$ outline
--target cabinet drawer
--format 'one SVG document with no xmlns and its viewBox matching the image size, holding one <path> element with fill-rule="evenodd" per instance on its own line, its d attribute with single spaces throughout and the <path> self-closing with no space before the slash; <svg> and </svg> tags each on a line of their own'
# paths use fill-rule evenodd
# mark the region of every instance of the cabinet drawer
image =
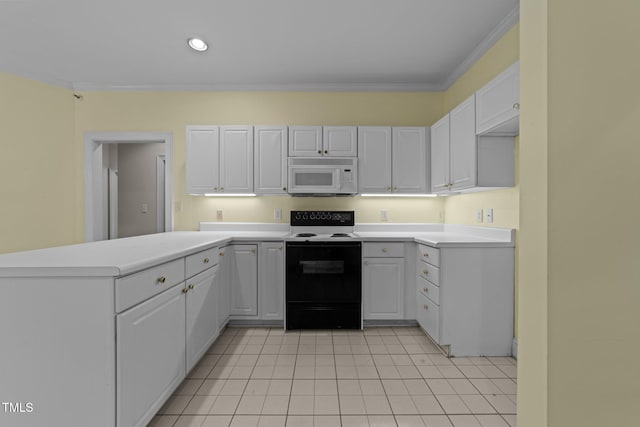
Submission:
<svg viewBox="0 0 640 427">
<path fill-rule="evenodd" d="M 418 259 L 438 267 L 440 266 L 440 253 L 439 249 L 424 245 L 419 243 L 417 248 L 418 254 Z"/>
<path fill-rule="evenodd" d="M 185 277 L 184 274 L 185 269 L 184 258 L 180 258 L 133 274 L 116 279 L 115 288 L 116 312 L 121 312 L 132 306 L 137 304 L 183 281 Z"/>
<path fill-rule="evenodd" d="M 375 243 L 364 243 L 363 248 L 363 257 L 404 257 L 404 243 L 400 242 L 387 243 L 377 242 Z"/>
<path fill-rule="evenodd" d="M 203 271 L 213 266 L 218 264 L 218 255 L 219 251 L 217 247 L 215 247 L 187 256 L 185 260 L 186 266 L 185 265 L 186 278 L 190 278 Z"/>
<path fill-rule="evenodd" d="M 439 305 L 440 304 L 439 297 L 439 287 L 420 276 L 418 276 L 417 281 L 417 290 L 423 294 L 428 297 L 434 302 Z"/>
<path fill-rule="evenodd" d="M 440 283 L 439 278 L 439 268 L 432 265 L 421 260 L 418 260 L 417 265 L 417 272 L 418 276 L 423 278 L 429 281 L 438 287 Z"/>
<path fill-rule="evenodd" d="M 438 343 L 440 343 L 440 324 L 439 305 L 436 304 L 428 298 L 424 296 L 421 292 L 417 292 L 417 299 L 418 303 L 417 312 L 417 320 L 421 327 L 430 335 L 432 339 Z"/>
</svg>

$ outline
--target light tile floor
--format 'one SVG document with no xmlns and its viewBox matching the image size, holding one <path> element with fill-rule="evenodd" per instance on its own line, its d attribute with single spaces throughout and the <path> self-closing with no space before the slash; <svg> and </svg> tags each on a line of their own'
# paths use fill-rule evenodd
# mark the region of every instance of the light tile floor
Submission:
<svg viewBox="0 0 640 427">
<path fill-rule="evenodd" d="M 363 331 L 287 331 L 277 328 L 227 328 L 148 426 L 155 427 L 331 427 L 335 426 L 460 427 L 516 427 L 516 360 L 508 357 L 445 358 L 418 327 L 397 328 L 368 328 Z"/>
</svg>

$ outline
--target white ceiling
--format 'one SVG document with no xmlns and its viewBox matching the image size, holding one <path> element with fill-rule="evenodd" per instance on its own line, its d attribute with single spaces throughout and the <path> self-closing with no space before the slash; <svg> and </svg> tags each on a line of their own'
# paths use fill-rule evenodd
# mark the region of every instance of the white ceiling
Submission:
<svg viewBox="0 0 640 427">
<path fill-rule="evenodd" d="M 110 89 L 323 90 L 444 90 L 508 29 L 518 20 L 518 0 L 55 0 L 0 0 L 0 70 L 79 90 Z M 193 35 L 209 41 L 210 49 L 205 54 L 188 50 L 186 40 Z"/>
</svg>

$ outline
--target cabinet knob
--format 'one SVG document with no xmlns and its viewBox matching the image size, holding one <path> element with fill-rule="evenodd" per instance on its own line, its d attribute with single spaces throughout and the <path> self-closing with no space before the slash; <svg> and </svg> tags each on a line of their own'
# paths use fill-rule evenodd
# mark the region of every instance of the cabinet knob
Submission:
<svg viewBox="0 0 640 427">
<path fill-rule="evenodd" d="M 428 270 L 424 269 L 426 270 L 423 270 L 423 274 L 426 275 L 428 275 Z"/>
<path fill-rule="evenodd" d="M 387 253 L 388 251 L 388 249 L 387 248 L 383 248 L 382 251 L 383 253 Z"/>
<path fill-rule="evenodd" d="M 391 187 L 390 186 L 386 188 L 388 190 L 386 191 L 391 191 Z"/>
<path fill-rule="evenodd" d="M 328 150 L 324 150 L 324 154 L 328 154 Z"/>
<path fill-rule="evenodd" d="M 218 191 L 219 190 L 218 187 L 214 187 L 214 191 Z"/>
<path fill-rule="evenodd" d="M 429 306 L 426 304 L 424 304 L 423 308 L 426 310 L 428 310 Z"/>
<path fill-rule="evenodd" d="M 322 154 L 322 151 L 320 150 L 317 151 L 318 154 Z"/>
<path fill-rule="evenodd" d="M 424 287 L 423 290 L 425 293 L 428 293 L 428 288 L 426 287 Z"/>
<path fill-rule="evenodd" d="M 281 246 L 277 249 L 282 250 L 283 250 L 283 246 Z"/>
<path fill-rule="evenodd" d="M 282 188 L 284 192 L 285 191 L 288 189 L 285 187 Z"/>
<path fill-rule="evenodd" d="M 256 253 L 256 249 L 251 249 L 251 253 L 255 254 Z"/>
<path fill-rule="evenodd" d="M 369 262 L 368 261 L 364 261 L 364 265 L 367 266 L 369 265 Z"/>
<path fill-rule="evenodd" d="M 219 256 L 223 256 L 226 254 L 224 252 L 220 252 L 219 255 Z"/>
<path fill-rule="evenodd" d="M 397 191 L 398 189 L 398 187 L 394 186 L 393 189 L 393 191 Z"/>
<path fill-rule="evenodd" d="M 183 288 L 182 293 L 185 294 L 189 291 L 188 290 L 187 288 Z"/>
<path fill-rule="evenodd" d="M 222 187 L 220 187 L 219 191 L 224 191 L 224 188 Z"/>
<path fill-rule="evenodd" d="M 423 257 L 427 258 L 429 255 L 428 253 L 423 253 Z"/>
<path fill-rule="evenodd" d="M 520 104 L 518 103 L 514 103 L 513 108 L 517 110 L 519 110 L 520 106 Z"/>
<path fill-rule="evenodd" d="M 207 264 L 208 263 L 210 262 L 209 258 L 205 258 L 203 261 L 203 263 Z"/>
<path fill-rule="evenodd" d="M 157 281 L 157 282 L 163 284 L 161 283 L 165 283 L 166 279 L 164 276 L 162 276 L 158 278 Z"/>
<path fill-rule="evenodd" d="M 190 290 L 194 289 L 194 285 L 193 284 L 189 284 L 191 285 L 188 285 L 188 289 Z"/>
</svg>

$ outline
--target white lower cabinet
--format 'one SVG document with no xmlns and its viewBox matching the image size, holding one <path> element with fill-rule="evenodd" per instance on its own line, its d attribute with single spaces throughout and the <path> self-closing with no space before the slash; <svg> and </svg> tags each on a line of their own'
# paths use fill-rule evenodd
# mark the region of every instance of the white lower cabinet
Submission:
<svg viewBox="0 0 640 427">
<path fill-rule="evenodd" d="M 399 320 L 404 319 L 404 308 L 405 304 L 404 291 L 405 287 L 404 264 L 404 243 L 365 243 L 363 250 L 363 260 L 362 281 L 363 315 L 365 320 Z"/>
<path fill-rule="evenodd" d="M 187 280 L 186 293 L 186 373 L 192 369 L 217 337 L 219 329 L 218 324 L 218 265 Z"/>
<path fill-rule="evenodd" d="M 260 311 L 262 320 L 284 320 L 284 259 L 283 242 L 266 242 L 261 244 L 259 261 L 260 267 L 259 288 L 260 286 L 261 304 Z"/>
<path fill-rule="evenodd" d="M 231 292 L 231 303 L 230 314 L 233 316 L 257 316 L 258 312 L 258 265 L 257 244 L 241 245 L 234 244 L 226 247 L 232 249 L 226 253 L 231 252 L 232 260 L 229 267 Z"/>
<path fill-rule="evenodd" d="M 514 280 L 514 257 L 513 248 L 460 247 L 438 249 L 419 244 L 417 254 L 417 321 L 433 340 L 447 349 L 450 356 L 510 356 L 513 336 Z"/>
<path fill-rule="evenodd" d="M 225 326 L 231 313 L 231 272 L 233 268 L 233 248 L 230 246 L 226 246 L 219 249 L 219 287 L 218 310 L 218 324 L 220 329 Z"/>
<path fill-rule="evenodd" d="M 117 391 L 117 425 L 122 427 L 145 426 L 185 376 L 185 298 L 183 293 L 184 285 L 180 284 L 116 316 L 117 345 L 116 358 L 117 373 L 116 377 Z"/>
</svg>

